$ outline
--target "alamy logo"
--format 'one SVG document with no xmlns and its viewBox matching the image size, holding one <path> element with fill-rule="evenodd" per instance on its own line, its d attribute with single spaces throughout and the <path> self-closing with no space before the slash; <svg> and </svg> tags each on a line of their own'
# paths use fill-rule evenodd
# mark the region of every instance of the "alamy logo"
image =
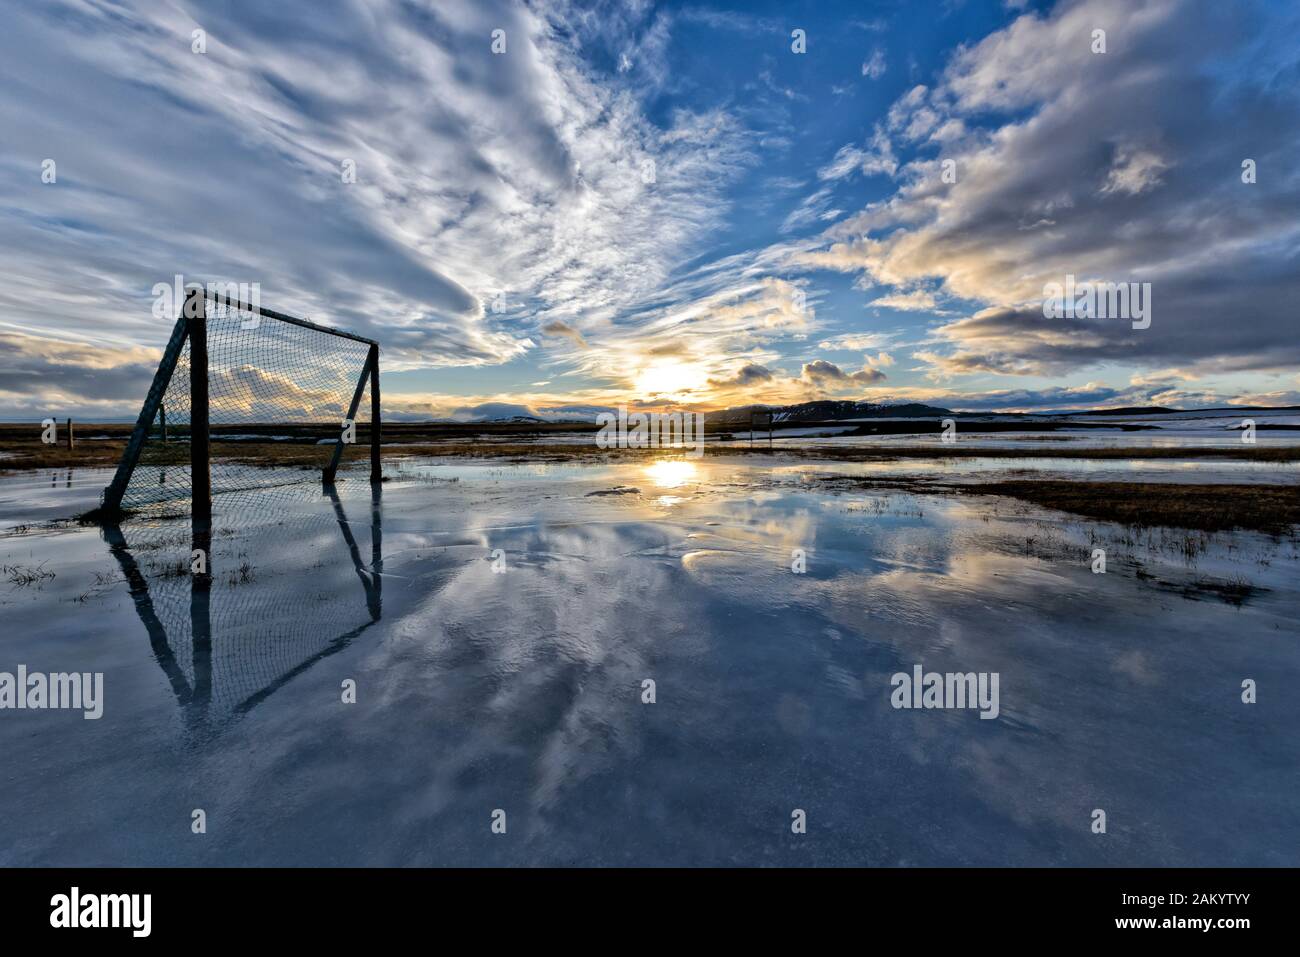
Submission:
<svg viewBox="0 0 1300 957">
<path fill-rule="evenodd" d="M 1131 321 L 1133 329 L 1148 329 L 1151 323 L 1152 313 L 1152 300 L 1151 283 L 1076 282 L 1074 274 L 1067 274 L 1064 283 L 1050 282 L 1043 286 L 1043 314 L 1045 318 L 1123 319 Z"/>
<path fill-rule="evenodd" d="M 73 886 L 69 894 L 57 894 L 51 898 L 50 925 L 55 928 L 130 928 L 134 937 L 149 937 L 151 930 L 151 894 L 82 894 L 77 886 Z"/>
<path fill-rule="evenodd" d="M 251 307 L 254 318 L 248 328 L 255 328 L 257 315 L 260 309 L 260 282 L 210 282 L 205 285 L 194 282 L 186 283 L 181 274 L 175 274 L 172 284 L 161 282 L 154 284 L 151 291 L 153 296 L 152 315 L 159 319 L 176 319 L 185 303 L 188 290 L 193 289 L 205 290 L 208 298 L 218 301 L 242 303 Z"/>
<path fill-rule="evenodd" d="M 690 449 L 685 454 L 693 459 L 702 456 L 704 449 L 704 413 L 628 413 L 626 407 L 620 406 L 616 415 L 611 412 L 599 413 L 596 422 L 602 426 L 596 436 L 596 445 L 602 449 L 617 448 L 663 448 L 678 447 Z"/>
<path fill-rule="evenodd" d="M 891 704 L 896 709 L 932 709 L 979 708 L 981 719 L 996 719 L 1000 713 L 999 696 L 999 673 L 940 673 L 934 672 L 924 673 L 921 664 L 916 664 L 911 675 L 901 672 L 893 675 L 890 682 L 894 689 L 891 695 Z"/>
<path fill-rule="evenodd" d="M 16 673 L 0 672 L 0 709 L 34 710 L 51 709 L 83 710 L 83 718 L 90 720 L 100 719 L 103 712 L 103 673 L 28 673 L 26 665 L 18 665 Z"/>
</svg>

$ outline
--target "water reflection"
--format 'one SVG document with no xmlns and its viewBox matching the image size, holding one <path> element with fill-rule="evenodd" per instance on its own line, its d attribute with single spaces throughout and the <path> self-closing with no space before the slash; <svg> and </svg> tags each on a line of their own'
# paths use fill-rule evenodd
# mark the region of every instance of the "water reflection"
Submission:
<svg viewBox="0 0 1300 957">
<path fill-rule="evenodd" d="M 698 472 L 696 463 L 688 460 L 661 460 L 643 468 L 647 477 L 657 488 L 672 489 L 696 481 Z"/>
<path fill-rule="evenodd" d="M 34 769 L 0 788 L 0 821 L 20 821 L 32 835 L 12 858 L 19 863 L 123 863 L 121 835 L 130 835 L 129 863 L 464 865 L 575 864 L 1294 865 L 1297 829 L 1290 809 L 1300 776 L 1290 732 L 1300 720 L 1295 696 L 1268 694 L 1250 708 L 1238 703 L 1242 676 L 1267 674 L 1270 688 L 1300 682 L 1296 540 L 1241 534 L 1215 536 L 1190 557 L 1184 533 L 1101 526 L 1008 501 L 829 485 L 808 465 L 769 469 L 705 459 L 668 515 L 648 495 L 586 495 L 609 487 L 651 488 L 644 460 L 550 473 L 457 463 L 454 482 L 423 466 L 385 487 L 383 505 L 360 488 L 256 498 L 256 523 L 226 521 L 219 496 L 210 582 L 189 578 L 190 526 L 182 519 L 138 523 L 105 533 L 113 559 L 83 533 L 21 536 L 22 559 L 59 569 L 44 593 L 25 591 L 5 609 L 11 659 L 76 670 L 89 647 L 112 672 L 117 706 L 102 723 L 51 715 L 41 738 L 26 724 L 0 721 L 0 744 L 13 766 Z M 1002 713 L 992 722 L 966 710 L 900 711 L 890 706 L 891 675 L 914 668 L 999 673 Z M 175 842 L 175 799 L 197 783 L 253 826 L 218 829 L 207 842 Z M 116 580 L 82 604 L 74 599 L 88 570 L 71 560 L 76 547 L 125 575 L 135 610 L 123 606 Z M 172 698 L 192 724 L 220 729 L 173 749 Z M 366 673 L 364 708 L 338 708 L 337 679 Z M 509 809 L 511 841 L 478 823 L 491 807 Z M 1112 808 L 1113 833 L 1103 842 L 1089 832 L 1089 810 Z M 786 838 L 791 807 L 807 808 L 816 832 Z M 171 690 L 164 690 L 135 635 L 137 615 Z M 1218 596 L 1239 577 L 1255 588 L 1232 605 Z M 68 819 L 84 821 L 75 850 L 58 839 Z M 1089 569 L 1095 547 L 1108 552 L 1107 574 Z"/>
<path fill-rule="evenodd" d="M 216 496 L 212 531 L 191 529 L 182 521 L 155 521 L 103 525 L 101 534 L 122 573 L 156 659 L 191 728 L 206 727 L 251 709 L 325 657 L 335 654 L 381 619 L 383 573 L 382 486 L 365 484 L 370 493 L 368 525 L 354 525 L 335 487 L 301 483 L 296 487 Z M 368 529 L 370 558 L 366 562 L 356 529 Z M 304 555 L 308 556 L 311 587 L 303 587 Z M 206 567 L 195 564 L 198 548 L 206 554 Z"/>
</svg>

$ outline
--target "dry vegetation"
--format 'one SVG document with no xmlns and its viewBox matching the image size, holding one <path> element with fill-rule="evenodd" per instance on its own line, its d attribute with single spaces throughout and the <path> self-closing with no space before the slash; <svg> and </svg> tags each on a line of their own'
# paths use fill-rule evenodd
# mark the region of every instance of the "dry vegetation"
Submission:
<svg viewBox="0 0 1300 957">
<path fill-rule="evenodd" d="M 385 423 L 383 457 L 438 456 L 497 458 L 513 461 L 558 461 L 602 459 L 610 455 L 662 455 L 660 450 L 619 450 L 616 454 L 596 447 L 593 441 L 547 442 L 549 436 L 596 430 L 541 424 L 460 425 L 448 423 Z M 944 446 L 936 442 L 933 446 L 841 445 L 774 448 L 772 452 L 788 458 L 831 461 L 876 461 L 947 458 L 1048 459 L 1067 458 L 1161 460 L 1184 459 L 1241 460 L 1268 462 L 1300 462 L 1300 446 L 1237 445 L 1177 448 L 1073 448 L 1068 445 L 1007 448 L 990 448 L 967 445 Z M 112 467 L 119 459 L 131 429 L 128 424 L 88 425 L 78 425 L 76 447 L 41 444 L 37 425 L 0 425 L 0 472 L 47 468 Z M 322 428 L 296 428 L 292 441 L 223 441 L 223 433 L 253 434 L 273 431 L 267 426 L 214 427 L 212 452 L 215 459 L 257 465 L 320 467 L 328 452 L 315 442 L 326 434 Z M 164 446 L 153 440 L 149 447 L 150 460 L 184 462 L 189 448 L 183 440 Z M 761 440 L 752 449 L 747 442 L 709 443 L 708 455 L 740 456 L 768 452 Z M 357 443 L 345 450 L 345 461 L 356 461 L 368 456 L 366 425 L 358 425 Z"/>
<path fill-rule="evenodd" d="M 1239 528 L 1281 533 L 1300 524 L 1300 485 L 1170 484 L 1033 479 L 945 487 L 944 491 L 1008 496 L 1052 509 L 1133 526 L 1163 526 L 1211 531 Z M 573 432 L 571 427 L 539 427 L 530 424 L 482 426 L 400 423 L 385 427 L 384 458 L 429 456 L 496 459 L 515 462 L 597 461 L 635 456 L 664 457 L 663 449 L 600 450 L 591 440 L 562 444 L 546 441 L 548 433 Z M 1245 460 L 1280 463 L 1300 460 L 1300 446 L 1233 446 L 1170 448 L 987 448 L 937 445 L 930 447 L 878 446 L 821 446 L 773 449 L 778 456 L 802 460 L 859 461 L 959 458 L 1067 458 L 1161 460 L 1178 459 Z M 117 463 L 131 428 L 127 425 L 82 426 L 75 448 L 41 444 L 37 427 L 0 425 L 0 472 L 47 468 L 111 467 Z M 330 451 L 316 442 L 316 433 L 306 429 L 292 441 L 222 441 L 220 430 L 214 430 L 213 459 L 257 466 L 321 468 Z M 150 444 L 150 461 L 185 462 L 188 455 L 188 443 Z M 742 442 L 708 445 L 708 456 L 769 455 L 761 442 L 754 447 Z M 369 455 L 364 424 L 358 428 L 357 444 L 345 448 L 344 462 L 363 462 Z M 889 479 L 826 478 L 852 485 L 889 485 Z M 910 486 L 914 479 L 891 480 Z"/>
<path fill-rule="evenodd" d="M 1282 534 L 1300 522 L 1300 485 L 1210 485 L 1167 483 L 1087 482 L 1060 480 L 994 481 L 960 488 L 964 492 L 1010 496 L 1044 507 L 1106 521 L 1138 527 L 1163 526 L 1210 531 L 1220 531 L 1240 528 Z"/>
<path fill-rule="evenodd" d="M 1288 462 L 1300 461 L 1300 446 L 1263 446 L 1255 445 L 1167 447 L 1148 448 L 1044 446 L 1007 448 L 966 445 L 940 445 L 937 441 L 932 446 L 842 446 L 776 447 L 773 451 L 778 454 L 799 458 L 833 461 L 873 461 L 903 459 L 986 458 L 1009 459 L 1094 459 L 1111 460 L 1124 459 L 1143 460 L 1204 459 Z M 753 454 L 746 443 L 727 446 L 709 446 L 708 454 Z M 761 438 L 752 452 L 764 452 Z"/>
</svg>

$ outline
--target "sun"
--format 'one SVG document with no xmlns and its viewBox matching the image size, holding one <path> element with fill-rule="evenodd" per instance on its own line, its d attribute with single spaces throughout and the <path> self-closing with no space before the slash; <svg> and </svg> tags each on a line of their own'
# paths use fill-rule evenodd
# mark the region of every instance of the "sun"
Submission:
<svg viewBox="0 0 1300 957">
<path fill-rule="evenodd" d="M 707 379 L 707 371 L 698 364 L 673 361 L 661 361 L 649 365 L 638 371 L 635 381 L 635 390 L 643 396 L 658 395 L 676 395 L 694 391 L 704 385 Z"/>
</svg>

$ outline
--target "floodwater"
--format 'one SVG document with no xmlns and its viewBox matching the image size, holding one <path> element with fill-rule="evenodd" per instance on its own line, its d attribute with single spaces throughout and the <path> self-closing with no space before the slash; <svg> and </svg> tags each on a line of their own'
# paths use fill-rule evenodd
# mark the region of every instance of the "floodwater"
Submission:
<svg viewBox="0 0 1300 957">
<path fill-rule="evenodd" d="M 1251 533 L 1135 532 L 997 498 L 837 488 L 821 480 L 853 466 L 708 458 L 599 465 L 408 460 L 392 467 L 379 495 L 362 477 L 342 479 L 333 497 L 313 483 L 218 496 L 208 579 L 192 576 L 189 522 L 163 514 L 101 529 L 56 520 L 91 507 L 109 473 L 48 471 L 0 479 L 0 672 L 103 672 L 103 717 L 88 721 L 76 710 L 0 710 L 0 865 L 666 865 L 1300 865 L 1300 696 L 1300 543 Z M 973 709 L 894 709 L 891 677 L 924 671 L 997 673 L 1000 705 L 994 720 Z M 1242 703 L 1244 680 L 1256 682 L 1258 703 Z M 1106 573 L 1092 572 L 1095 548 L 1106 549 Z M 806 834 L 792 831 L 795 810 L 806 813 Z M 1092 832 L 1097 809 L 1106 812 L 1106 833 Z"/>
</svg>

